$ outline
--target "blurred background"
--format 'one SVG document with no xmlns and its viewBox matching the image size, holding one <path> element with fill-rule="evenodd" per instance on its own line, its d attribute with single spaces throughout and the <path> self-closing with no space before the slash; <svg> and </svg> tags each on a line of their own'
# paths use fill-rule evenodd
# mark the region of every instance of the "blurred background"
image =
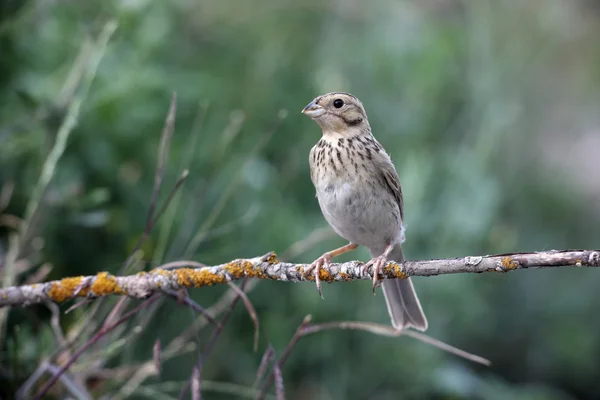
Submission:
<svg viewBox="0 0 600 400">
<path fill-rule="evenodd" d="M 595 1 L 444 0 L 359 2 L 355 0 L 169 1 L 4 1 L 0 1 L 0 255 L 2 284 L 21 284 L 99 272 L 131 273 L 177 259 L 191 259 L 210 265 L 274 251 L 294 262 L 310 262 L 322 253 L 345 243 L 330 230 L 321 214 L 309 179 L 308 153 L 321 134 L 317 125 L 299 112 L 314 96 L 331 91 L 350 91 L 363 101 L 375 135 L 393 157 L 403 186 L 408 231 L 404 249 L 408 259 L 445 258 L 508 252 L 600 247 L 600 9 Z M 387 338 L 356 331 L 329 331 L 301 338 L 282 370 L 286 393 L 289 399 L 600 399 L 600 274 L 592 269 L 559 269 L 498 274 L 458 275 L 413 279 L 430 324 L 429 335 L 493 361 L 488 369 L 408 338 Z M 80 398 L 176 398 L 214 327 L 200 325 L 191 309 L 167 299 L 144 311 L 84 354 L 65 376 L 80 388 Z M 237 306 L 202 370 L 205 399 L 249 397 L 261 357 L 270 342 L 279 357 L 307 313 L 318 323 L 343 319 L 389 323 L 382 294 L 371 296 L 370 282 L 325 285 L 323 301 L 313 285 L 260 282 L 248 294 L 260 318 L 259 351 L 252 352 L 253 325 L 242 305 Z M 71 352 L 56 353 L 62 330 L 76 350 L 89 339 L 119 299 L 111 298 L 64 313 L 71 304 L 17 308 L 0 316 L 0 395 L 11 399 L 24 384 L 33 393 L 48 378 L 30 379 L 45 361 L 60 367 Z M 177 93 L 176 122 L 158 205 L 163 205 L 181 172 L 188 168 L 189 176 L 125 272 L 121 268 L 143 233 L 151 200 L 160 138 L 172 91 Z M 195 302 L 210 309 L 229 289 L 224 286 L 189 291 Z M 149 373 L 135 380 L 152 355 L 157 338 L 166 350 L 160 375 Z M 48 398 L 77 397 L 64 381 L 49 391 Z M 13 252 L 22 217 L 27 221 L 27 237 L 20 236 L 18 256 Z M 342 259 L 369 259 L 362 249 Z"/>
</svg>

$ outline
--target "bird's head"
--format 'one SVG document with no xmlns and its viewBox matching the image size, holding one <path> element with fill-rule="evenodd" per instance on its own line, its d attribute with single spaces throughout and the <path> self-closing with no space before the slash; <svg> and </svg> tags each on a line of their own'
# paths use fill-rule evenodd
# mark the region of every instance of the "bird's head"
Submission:
<svg viewBox="0 0 600 400">
<path fill-rule="evenodd" d="M 369 126 L 365 110 L 359 99 L 349 93 L 339 92 L 331 92 L 317 97 L 302 110 L 301 112 L 317 122 L 322 129 L 324 134 L 333 133 L 339 135 L 352 135 L 354 132 L 368 130 Z"/>
</svg>

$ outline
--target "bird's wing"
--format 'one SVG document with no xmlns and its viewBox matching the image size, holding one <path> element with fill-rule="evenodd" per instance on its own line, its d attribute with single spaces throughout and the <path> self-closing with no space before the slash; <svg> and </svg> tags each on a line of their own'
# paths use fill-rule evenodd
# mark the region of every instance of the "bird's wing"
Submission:
<svg viewBox="0 0 600 400">
<path fill-rule="evenodd" d="M 377 169 L 380 173 L 383 181 L 394 197 L 399 205 L 400 217 L 404 221 L 403 199 L 402 190 L 398 175 L 389 155 L 383 150 L 374 154 L 374 159 Z"/>
<path fill-rule="evenodd" d="M 315 145 L 311 150 L 309 154 L 309 160 L 310 174 L 311 180 L 315 188 L 317 184 L 316 180 L 317 166 L 317 145 Z"/>
</svg>

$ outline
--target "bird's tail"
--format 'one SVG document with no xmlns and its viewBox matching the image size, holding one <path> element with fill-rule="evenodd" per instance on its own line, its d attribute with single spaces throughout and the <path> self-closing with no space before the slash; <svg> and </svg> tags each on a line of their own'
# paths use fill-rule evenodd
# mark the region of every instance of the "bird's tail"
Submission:
<svg viewBox="0 0 600 400">
<path fill-rule="evenodd" d="M 410 278 L 405 279 L 385 279 L 382 284 L 382 288 L 386 303 L 393 327 L 398 330 L 407 328 L 411 326 L 420 331 L 425 331 L 429 326 Z M 403 262 L 404 258 L 401 246 L 397 245 L 388 256 L 389 261 Z M 370 250 L 372 258 L 379 256 L 382 252 L 376 253 Z"/>
</svg>

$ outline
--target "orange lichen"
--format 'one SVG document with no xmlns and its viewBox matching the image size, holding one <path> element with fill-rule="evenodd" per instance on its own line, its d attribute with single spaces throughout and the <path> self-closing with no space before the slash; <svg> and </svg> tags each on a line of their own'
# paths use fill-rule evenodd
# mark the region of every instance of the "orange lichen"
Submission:
<svg viewBox="0 0 600 400">
<path fill-rule="evenodd" d="M 334 281 L 334 277 L 326 270 L 321 268 L 319 271 L 319 276 L 320 280 L 326 282 L 330 282 Z"/>
<path fill-rule="evenodd" d="M 272 265 L 273 264 L 279 263 L 279 261 L 275 252 L 270 252 L 265 261 L 270 264 Z"/>
<path fill-rule="evenodd" d="M 510 257 L 505 257 L 503 258 L 502 259 L 502 265 L 505 269 L 506 270 L 513 270 L 518 268 L 519 264 L 519 263 L 515 261 Z"/>
<path fill-rule="evenodd" d="M 246 260 L 235 260 L 225 265 L 224 269 L 226 273 L 237 279 L 245 277 L 254 278 L 264 278 L 265 276 L 260 268 L 256 268 L 250 261 Z"/>
<path fill-rule="evenodd" d="M 391 263 L 393 264 L 384 267 L 383 271 L 387 274 L 391 272 L 394 277 L 396 278 L 403 279 L 407 279 L 408 277 L 406 273 L 402 270 L 401 266 L 395 263 Z"/>
<path fill-rule="evenodd" d="M 115 277 L 106 272 L 99 272 L 96 276 L 91 286 L 91 290 L 95 295 L 102 296 L 112 294 L 125 294 L 125 292 L 116 281 Z"/>
<path fill-rule="evenodd" d="M 174 272 L 163 269 L 158 268 L 160 269 L 155 269 L 151 271 L 151 274 L 155 274 L 167 277 L 169 278 L 173 276 L 173 273 Z"/>
<path fill-rule="evenodd" d="M 47 293 L 49 297 L 53 300 L 57 302 L 62 302 L 71 298 L 74 297 L 74 293 L 81 283 L 84 277 L 80 276 L 79 277 L 65 278 L 59 281 L 52 283 L 50 288 Z M 87 294 L 87 289 L 79 291 L 78 295 L 83 296 Z"/>
<path fill-rule="evenodd" d="M 194 287 L 213 286 L 211 285 L 226 283 L 225 277 L 217 274 L 215 274 L 206 269 L 181 268 L 174 271 L 177 278 L 177 282 L 180 286 L 189 287 Z"/>
<path fill-rule="evenodd" d="M 339 275 L 342 280 L 343 281 L 347 282 L 352 281 L 352 279 L 351 275 L 341 272 L 340 271 Z"/>
</svg>

